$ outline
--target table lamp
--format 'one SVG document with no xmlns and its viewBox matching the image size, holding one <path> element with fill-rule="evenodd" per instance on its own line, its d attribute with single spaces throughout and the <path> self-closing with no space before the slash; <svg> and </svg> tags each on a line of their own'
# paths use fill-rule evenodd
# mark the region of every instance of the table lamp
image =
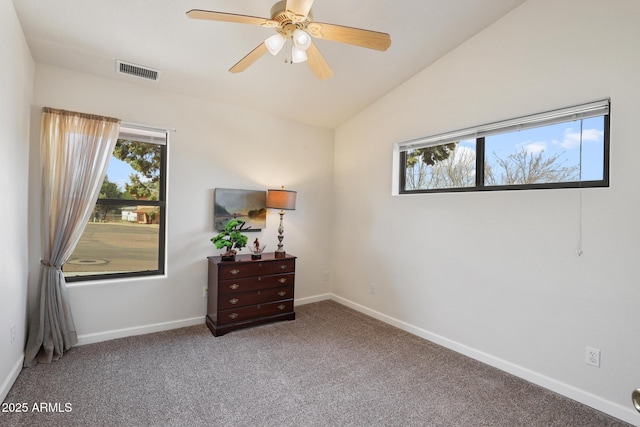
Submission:
<svg viewBox="0 0 640 427">
<path fill-rule="evenodd" d="M 275 252 L 275 258 L 284 258 L 286 254 L 283 248 L 282 240 L 284 239 L 283 232 L 284 231 L 283 222 L 284 210 L 295 210 L 297 192 L 293 191 L 285 190 L 283 185 L 281 189 L 267 189 L 266 208 L 280 209 L 279 216 L 280 214 L 280 223 L 278 229 L 278 239 L 279 243 Z"/>
</svg>

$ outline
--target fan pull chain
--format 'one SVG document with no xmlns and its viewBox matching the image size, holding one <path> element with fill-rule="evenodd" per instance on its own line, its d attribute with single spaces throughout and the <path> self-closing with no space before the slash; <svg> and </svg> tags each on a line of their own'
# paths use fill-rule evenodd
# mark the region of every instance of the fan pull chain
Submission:
<svg viewBox="0 0 640 427">
<path fill-rule="evenodd" d="M 286 42 L 285 43 L 285 48 L 287 53 L 287 57 L 286 55 L 285 58 L 284 62 L 289 64 L 293 65 L 292 54 L 292 47 L 290 44 L 290 39 L 287 38 Z"/>
</svg>

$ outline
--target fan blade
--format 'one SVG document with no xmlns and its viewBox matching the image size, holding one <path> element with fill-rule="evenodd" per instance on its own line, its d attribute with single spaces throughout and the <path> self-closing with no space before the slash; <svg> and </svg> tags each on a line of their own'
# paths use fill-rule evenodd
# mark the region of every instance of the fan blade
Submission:
<svg viewBox="0 0 640 427">
<path fill-rule="evenodd" d="M 312 37 L 334 41 L 353 45 L 377 50 L 384 51 L 391 45 L 390 35 L 385 33 L 331 24 L 315 22 L 310 22 L 307 27 L 307 30 Z"/>
<path fill-rule="evenodd" d="M 237 63 L 233 67 L 228 70 L 233 73 L 238 73 L 243 71 L 246 69 L 267 52 L 268 50 L 265 43 L 263 42 L 254 49 Z"/>
<path fill-rule="evenodd" d="M 306 17 L 311 9 L 314 0 L 287 0 L 285 9 L 299 16 Z"/>
<path fill-rule="evenodd" d="M 307 62 L 312 71 L 313 71 L 318 79 L 323 80 L 329 79 L 333 76 L 333 72 L 316 46 L 312 43 L 306 52 L 308 57 Z"/>
<path fill-rule="evenodd" d="M 186 14 L 189 18 L 229 22 L 256 25 L 273 28 L 279 26 L 278 22 L 270 19 L 245 15 L 241 15 L 221 12 L 194 9 L 187 12 Z"/>
</svg>

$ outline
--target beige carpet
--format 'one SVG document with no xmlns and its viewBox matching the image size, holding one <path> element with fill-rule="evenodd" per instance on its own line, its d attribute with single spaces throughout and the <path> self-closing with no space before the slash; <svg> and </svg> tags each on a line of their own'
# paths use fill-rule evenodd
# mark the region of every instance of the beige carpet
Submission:
<svg viewBox="0 0 640 427">
<path fill-rule="evenodd" d="M 215 339 L 204 325 L 73 348 L 60 361 L 23 370 L 4 402 L 25 403 L 29 410 L 19 414 L 0 413 L 0 425 L 113 426 L 564 426 L 621 426 L 627 424 L 542 388 L 370 318 L 331 301 L 296 307 L 297 319 L 236 331 Z M 54 412 L 33 412 L 41 403 Z"/>
</svg>

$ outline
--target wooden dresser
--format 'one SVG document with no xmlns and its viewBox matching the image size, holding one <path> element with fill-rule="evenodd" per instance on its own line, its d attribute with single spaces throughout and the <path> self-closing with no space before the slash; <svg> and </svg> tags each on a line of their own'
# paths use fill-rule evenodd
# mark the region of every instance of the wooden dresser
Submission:
<svg viewBox="0 0 640 427">
<path fill-rule="evenodd" d="M 237 329 L 275 321 L 296 319 L 293 307 L 296 257 L 288 254 L 283 258 L 275 258 L 273 253 L 263 253 L 261 260 L 251 260 L 251 255 L 236 255 L 236 261 L 222 261 L 220 256 L 208 257 L 208 303 L 206 323 L 215 337 Z"/>
</svg>

